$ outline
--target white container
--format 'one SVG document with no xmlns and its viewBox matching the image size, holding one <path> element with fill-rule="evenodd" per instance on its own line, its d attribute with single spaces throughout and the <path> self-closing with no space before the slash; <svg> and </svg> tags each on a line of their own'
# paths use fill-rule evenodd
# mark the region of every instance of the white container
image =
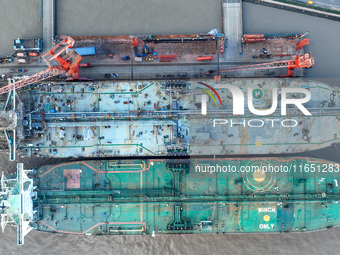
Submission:
<svg viewBox="0 0 340 255">
<path fill-rule="evenodd" d="M 26 59 L 18 59 L 18 62 L 21 63 L 26 63 L 27 62 Z"/>
<path fill-rule="evenodd" d="M 27 57 L 27 56 L 26 52 L 19 52 L 21 53 L 17 53 L 16 56 L 19 57 Z"/>
</svg>

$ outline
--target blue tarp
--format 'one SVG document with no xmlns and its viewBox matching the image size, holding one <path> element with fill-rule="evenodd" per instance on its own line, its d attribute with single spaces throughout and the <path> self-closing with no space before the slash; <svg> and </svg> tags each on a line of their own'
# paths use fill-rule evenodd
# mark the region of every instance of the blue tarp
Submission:
<svg viewBox="0 0 340 255">
<path fill-rule="evenodd" d="M 94 46 L 92 47 L 88 47 L 74 48 L 71 49 L 75 50 L 79 55 L 83 56 L 90 55 L 95 55 L 96 53 L 95 47 Z"/>
</svg>

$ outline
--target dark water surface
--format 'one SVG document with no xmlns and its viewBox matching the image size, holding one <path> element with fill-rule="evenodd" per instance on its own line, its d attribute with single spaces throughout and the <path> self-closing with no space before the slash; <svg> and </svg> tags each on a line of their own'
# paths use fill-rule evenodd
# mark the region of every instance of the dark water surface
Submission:
<svg viewBox="0 0 340 255">
<path fill-rule="evenodd" d="M 310 44 L 305 46 L 305 50 L 311 52 L 315 60 L 315 65 L 311 68 L 306 70 L 306 78 L 317 80 L 328 83 L 332 85 L 340 87 L 340 22 L 310 16 L 281 10 L 248 3 L 243 3 L 243 25 L 244 33 L 301 33 L 310 32 L 307 36 L 310 40 Z"/>
<path fill-rule="evenodd" d="M 201 236 L 187 235 L 165 236 L 158 235 L 154 238 L 147 236 L 132 236 L 128 237 L 114 236 L 77 236 L 57 234 L 49 234 L 33 231 L 25 238 L 25 245 L 21 247 L 16 246 L 16 228 L 7 227 L 5 234 L 0 234 L 0 254 L 96 254 L 321 254 L 325 255 L 339 254 L 340 246 L 340 227 L 320 232 L 297 234 L 249 234 L 209 235 Z M 221 29 L 221 5 L 219 0 L 181 0 L 167 1 L 145 0 L 141 1 L 123 0 L 112 1 L 104 0 L 97 1 L 83 0 L 57 0 L 57 32 L 61 34 L 80 35 L 157 34 L 203 33 L 215 28 Z M 312 69 L 306 71 L 307 78 L 320 80 L 336 86 L 340 86 L 340 23 L 332 21 L 247 3 L 243 3 L 243 24 L 245 33 L 285 33 L 309 31 L 310 45 L 306 48 L 313 53 L 316 63 Z M 39 0 L 14 0 L 10 1 L 0 0 L 0 33 L 0 54 L 4 52 L 11 53 L 12 41 L 15 37 L 36 37 L 41 36 L 41 25 L 39 19 Z M 340 162 L 340 146 L 333 146 L 327 149 L 308 153 L 303 155 L 317 157 Z M 8 173 L 16 171 L 15 162 L 7 162 L 8 155 L 0 155 L 0 169 Z M 26 168 L 36 167 L 48 163 L 60 162 L 60 160 L 34 159 L 24 159 Z"/>
<path fill-rule="evenodd" d="M 56 19 L 57 17 L 57 34 L 66 34 L 72 36 L 94 36 L 117 35 L 127 35 L 136 34 L 140 35 L 149 34 L 192 34 L 209 32 L 212 28 L 222 29 L 222 21 L 221 0 L 173 0 L 169 1 L 159 0 L 145 0 L 141 1 L 131 0 L 99 0 L 95 1 L 91 0 L 58 0 L 56 8 L 57 12 Z"/>
<path fill-rule="evenodd" d="M 14 51 L 13 46 L 13 40 L 17 38 L 42 38 L 42 24 L 40 20 L 40 0 L 0 0 L 0 56 L 8 56 Z"/>
</svg>

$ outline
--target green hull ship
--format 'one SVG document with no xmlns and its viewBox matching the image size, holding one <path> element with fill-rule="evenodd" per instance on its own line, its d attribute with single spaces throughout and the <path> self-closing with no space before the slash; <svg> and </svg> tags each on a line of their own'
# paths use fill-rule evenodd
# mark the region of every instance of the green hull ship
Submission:
<svg viewBox="0 0 340 255">
<path fill-rule="evenodd" d="M 18 164 L 17 178 L 7 179 L 2 174 L 1 185 L 1 225 L 3 230 L 8 223 L 18 226 L 18 244 L 23 244 L 25 235 L 33 229 L 44 232 L 84 235 L 123 235 L 144 234 L 148 235 L 167 234 L 256 233 L 291 232 L 303 232 L 321 230 L 339 225 L 340 214 L 339 163 L 310 158 L 259 158 L 255 159 L 243 158 L 215 159 L 207 158 L 185 159 L 107 160 L 83 161 L 45 166 L 31 170 L 24 170 L 23 164 Z"/>
</svg>

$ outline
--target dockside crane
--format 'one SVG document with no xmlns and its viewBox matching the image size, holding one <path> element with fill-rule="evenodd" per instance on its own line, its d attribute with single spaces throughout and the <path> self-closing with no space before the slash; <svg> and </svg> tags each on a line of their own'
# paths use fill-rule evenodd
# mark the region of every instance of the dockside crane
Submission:
<svg viewBox="0 0 340 255">
<path fill-rule="evenodd" d="M 74 41 L 71 37 L 67 37 L 53 48 L 43 55 L 42 58 L 44 59 L 48 66 L 46 70 L 39 72 L 30 76 L 9 84 L 1 88 L 0 89 L 0 95 L 32 84 L 39 82 L 58 75 L 65 73 L 69 76 L 73 74 L 73 72 L 77 72 L 78 64 L 82 58 L 75 51 L 71 49 L 74 45 Z"/>
<path fill-rule="evenodd" d="M 247 65 L 215 70 L 209 70 L 204 74 L 211 74 L 218 73 L 246 71 L 259 70 L 269 69 L 280 68 L 285 68 L 289 69 L 287 75 L 281 75 L 281 77 L 286 77 L 293 76 L 294 72 L 294 69 L 299 68 L 308 68 L 312 67 L 314 63 L 314 59 L 312 57 L 310 53 L 307 53 L 303 55 L 298 55 L 292 59 L 290 60 L 279 61 L 273 62 L 264 63 L 251 65 Z"/>
</svg>

